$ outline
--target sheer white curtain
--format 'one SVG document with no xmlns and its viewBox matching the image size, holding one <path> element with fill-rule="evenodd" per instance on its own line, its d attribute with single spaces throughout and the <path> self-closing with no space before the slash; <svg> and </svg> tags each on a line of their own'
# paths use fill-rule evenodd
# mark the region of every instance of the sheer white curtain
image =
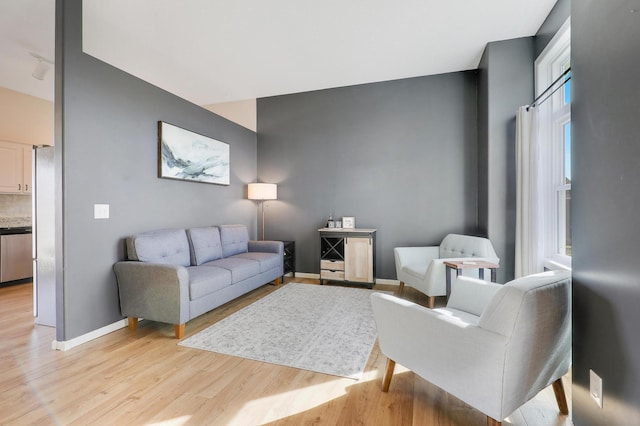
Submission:
<svg viewBox="0 0 640 426">
<path fill-rule="evenodd" d="M 515 278 L 543 271 L 544 257 L 543 225 L 544 215 L 542 201 L 540 195 L 543 191 L 543 156 L 540 148 L 538 111 L 536 107 L 519 107 L 516 117 L 516 227 L 515 256 Z"/>
</svg>

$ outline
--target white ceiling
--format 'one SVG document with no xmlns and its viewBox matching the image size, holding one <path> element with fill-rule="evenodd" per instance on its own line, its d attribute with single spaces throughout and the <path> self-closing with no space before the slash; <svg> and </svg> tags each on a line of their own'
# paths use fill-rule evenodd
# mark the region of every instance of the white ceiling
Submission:
<svg viewBox="0 0 640 426">
<path fill-rule="evenodd" d="M 53 100 L 54 95 L 53 70 L 42 81 L 34 79 L 31 75 L 37 64 L 37 60 L 31 56 L 30 51 L 52 60 L 54 59 L 55 9 L 55 0 L 0 0 L 0 86 L 48 100 Z"/>
<path fill-rule="evenodd" d="M 534 35 L 557 0 L 270 0 L 84 0 L 84 49 L 87 53 L 199 105 L 248 99 L 358 84 L 465 70 L 476 68 L 487 42 Z M 0 64 L 0 85 L 46 99 L 53 99 L 53 80 L 50 74 L 43 82 L 30 77 L 36 62 L 29 51 L 53 58 L 54 0 L 0 0 Z"/>
</svg>

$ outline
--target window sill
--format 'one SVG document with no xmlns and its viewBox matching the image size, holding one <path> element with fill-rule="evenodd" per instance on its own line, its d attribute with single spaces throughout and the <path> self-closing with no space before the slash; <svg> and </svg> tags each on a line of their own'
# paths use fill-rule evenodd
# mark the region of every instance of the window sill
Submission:
<svg viewBox="0 0 640 426">
<path fill-rule="evenodd" d="M 572 270 L 571 266 L 571 262 L 572 258 L 569 256 L 556 254 L 544 259 L 544 268 L 547 270 L 563 270 L 570 271 Z"/>
</svg>

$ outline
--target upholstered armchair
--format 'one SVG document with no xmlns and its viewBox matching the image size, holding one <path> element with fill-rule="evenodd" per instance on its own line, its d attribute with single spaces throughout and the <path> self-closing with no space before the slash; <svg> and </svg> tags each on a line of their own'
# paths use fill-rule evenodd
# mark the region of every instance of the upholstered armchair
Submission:
<svg viewBox="0 0 640 426">
<path fill-rule="evenodd" d="M 450 260 L 466 260 L 485 261 L 498 264 L 499 260 L 491 243 L 488 239 L 479 237 L 455 234 L 449 234 L 442 241 L 439 246 L 417 247 L 398 247 L 394 248 L 395 261 L 397 278 L 400 282 L 399 295 L 401 295 L 405 284 L 412 287 L 428 296 L 428 307 L 433 308 L 435 304 L 435 297 L 446 295 L 446 269 L 444 262 Z M 477 274 L 477 270 L 470 270 L 467 274 Z"/>
<path fill-rule="evenodd" d="M 497 424 L 552 383 L 561 413 L 569 414 L 561 378 L 569 370 L 571 338 L 570 275 L 565 271 L 543 273 L 524 277 L 501 285 L 461 276 L 454 281 L 451 296 L 445 308 L 430 309 L 390 295 L 379 293 L 372 294 L 372 302 L 381 351 L 388 359 L 382 387 L 382 391 L 388 391 L 396 362 L 487 415 L 489 425 Z"/>
</svg>

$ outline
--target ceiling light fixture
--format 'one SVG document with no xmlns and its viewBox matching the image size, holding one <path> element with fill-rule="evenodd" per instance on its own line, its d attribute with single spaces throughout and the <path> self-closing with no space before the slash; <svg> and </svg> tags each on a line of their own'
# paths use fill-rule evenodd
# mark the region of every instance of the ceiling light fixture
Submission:
<svg viewBox="0 0 640 426">
<path fill-rule="evenodd" d="M 39 80 L 43 80 L 51 67 L 54 63 L 53 61 L 33 52 L 30 52 L 31 56 L 32 56 L 38 60 L 38 62 L 32 74 L 33 77 Z"/>
</svg>

